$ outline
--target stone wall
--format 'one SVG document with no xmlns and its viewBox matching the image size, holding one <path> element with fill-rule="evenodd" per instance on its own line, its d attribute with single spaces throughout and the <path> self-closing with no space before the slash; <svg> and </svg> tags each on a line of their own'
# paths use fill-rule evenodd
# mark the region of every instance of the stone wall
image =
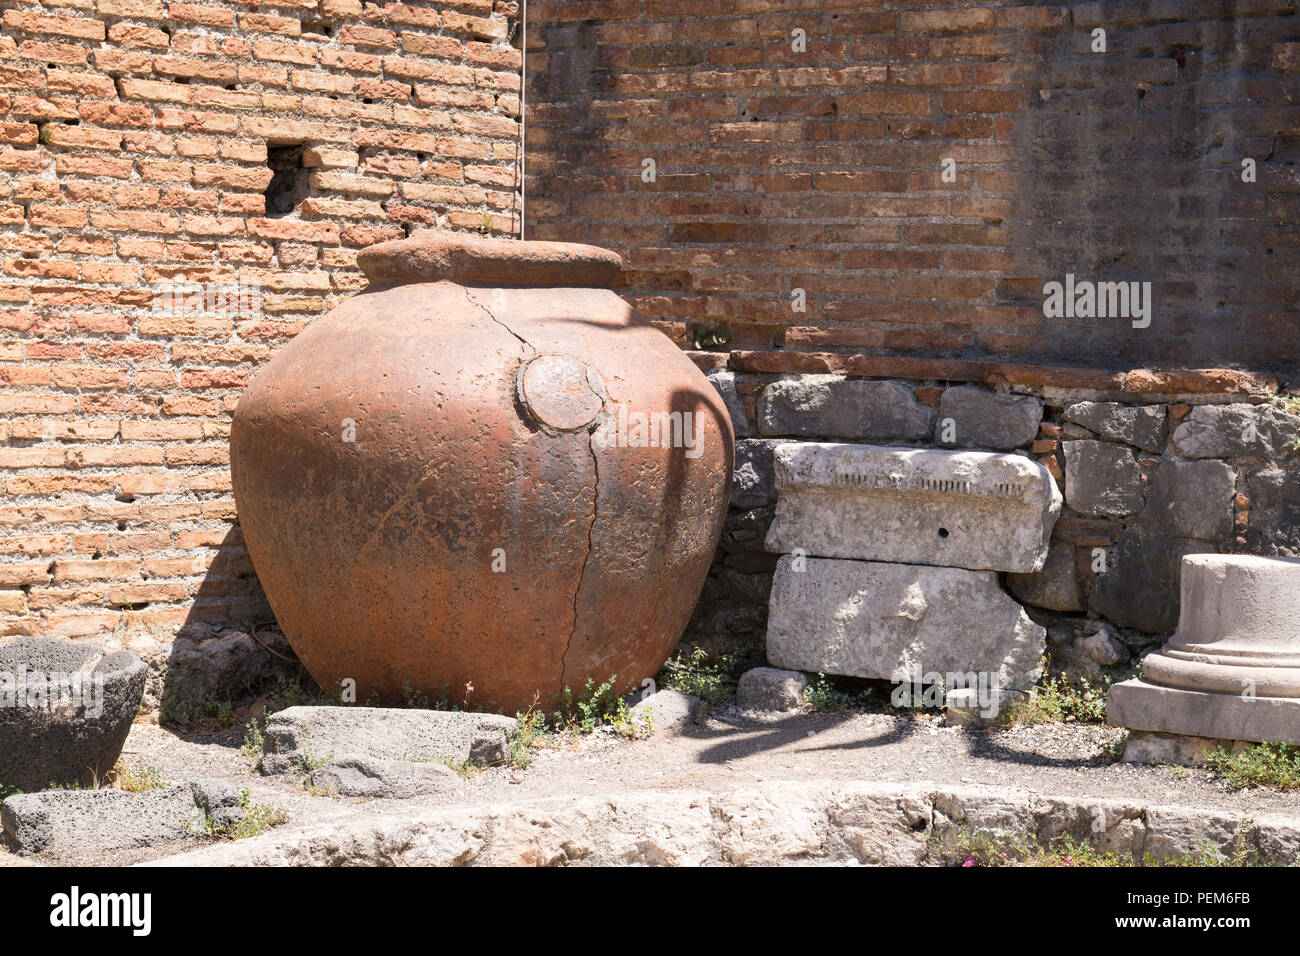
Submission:
<svg viewBox="0 0 1300 956">
<path fill-rule="evenodd" d="M 954 371 L 942 362 L 930 363 L 930 376 L 888 379 L 794 370 L 805 357 L 772 353 L 764 357 L 737 355 L 707 373 L 729 404 L 738 438 L 731 504 L 722 543 L 686 639 L 711 649 L 761 656 L 772 576 L 778 557 L 763 546 L 775 505 L 771 451 L 786 440 L 827 441 L 935 448 L 969 448 L 1020 453 L 1045 464 L 1065 497 L 1043 570 L 1032 574 L 1001 574 L 1002 583 L 1048 631 L 1048 650 L 1053 668 L 1096 679 L 1107 665 L 1121 665 L 1174 630 L 1177 624 L 1179 564 L 1183 554 L 1213 552 L 1300 557 L 1300 419 L 1256 390 L 1269 382 L 1211 375 L 1154 378 L 1136 372 L 1103 388 L 1104 382 L 1058 386 L 1042 383 L 1039 369 L 1002 367 L 1003 384 L 941 379 Z M 1057 378 L 1068 382 L 1071 370 L 1061 369 Z M 747 371 L 745 367 L 768 366 L 770 372 Z"/>
<path fill-rule="evenodd" d="M 515 233 L 520 60 L 515 3 L 483 0 L 364 4 L 359 0 L 302 0 L 183 3 L 164 0 L 60 0 L 5 3 L 0 25 L 0 456 L 0 634 L 81 635 L 175 627 L 190 621 L 270 617 L 234 519 L 226 440 L 231 411 L 251 372 L 305 325 L 365 283 L 354 263 L 357 249 L 425 225 Z M 178 282 L 257 287 L 251 301 L 158 304 L 157 290 Z"/>
<path fill-rule="evenodd" d="M 534 4 L 529 12 L 528 234 L 530 238 L 585 239 L 616 248 L 630 261 L 625 290 L 636 306 L 684 343 L 728 341 L 733 348 L 854 349 L 881 355 L 979 355 L 1110 368 L 1228 366 L 1279 371 L 1298 367 L 1297 251 L 1300 49 L 1295 0 L 1182 0 L 1029 4 L 1014 0 L 954 5 L 905 0 L 557 0 Z M 1045 317 L 1043 287 L 1070 274 L 1081 280 L 1151 282 L 1150 326 L 1136 329 L 1126 317 Z M 1105 31 L 1106 52 L 1093 52 L 1096 30 Z M 1243 182 L 1245 160 L 1254 164 L 1254 182 Z"/>
</svg>

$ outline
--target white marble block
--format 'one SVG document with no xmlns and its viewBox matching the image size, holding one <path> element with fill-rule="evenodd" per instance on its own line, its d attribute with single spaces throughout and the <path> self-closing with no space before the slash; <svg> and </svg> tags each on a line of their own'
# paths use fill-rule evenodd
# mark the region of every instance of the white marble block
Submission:
<svg viewBox="0 0 1300 956">
<path fill-rule="evenodd" d="M 1047 558 L 1049 538 L 1063 500 L 1051 475 L 1042 465 L 1022 455 L 833 443 L 790 442 L 774 450 L 776 513 L 765 543 L 769 552 L 1027 573 L 1041 569 Z"/>
</svg>

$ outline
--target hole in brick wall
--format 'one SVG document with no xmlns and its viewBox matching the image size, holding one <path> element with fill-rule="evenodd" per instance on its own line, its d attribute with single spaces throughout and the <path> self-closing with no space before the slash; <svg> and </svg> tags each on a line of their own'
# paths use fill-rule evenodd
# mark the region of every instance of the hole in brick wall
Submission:
<svg viewBox="0 0 1300 956">
<path fill-rule="evenodd" d="M 323 20 L 313 20 L 302 22 L 302 31 L 303 35 L 312 34 L 325 37 L 332 37 L 334 28 L 330 22 Z"/>
<path fill-rule="evenodd" d="M 273 174 L 264 194 L 267 218 L 283 217 L 292 213 L 300 202 L 309 192 L 309 171 L 303 165 L 304 144 L 299 143 L 287 145 L 267 145 L 267 164 Z"/>
</svg>

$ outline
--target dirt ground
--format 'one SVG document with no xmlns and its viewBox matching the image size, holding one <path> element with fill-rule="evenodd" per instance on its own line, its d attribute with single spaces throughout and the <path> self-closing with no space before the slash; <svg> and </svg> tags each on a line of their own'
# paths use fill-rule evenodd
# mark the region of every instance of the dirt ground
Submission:
<svg viewBox="0 0 1300 956">
<path fill-rule="evenodd" d="M 679 734 L 660 733 L 649 739 L 631 741 L 604 729 L 589 736 L 549 738 L 526 769 L 494 767 L 468 777 L 457 796 L 441 799 L 446 805 L 524 802 L 563 795 L 586 796 L 641 789 L 722 790 L 780 780 L 872 781 L 1007 785 L 1049 795 L 1129 799 L 1139 802 L 1241 812 L 1300 813 L 1300 794 L 1259 788 L 1233 790 L 1211 770 L 1119 763 L 1111 756 L 1124 731 L 1106 727 L 1049 723 L 988 732 L 942 726 L 938 717 L 868 713 L 760 715 L 723 706 Z M 262 777 L 239 751 L 242 731 L 185 737 L 151 723 L 138 722 L 127 741 L 123 759 L 148 765 L 173 782 L 220 776 L 250 790 L 254 802 L 274 804 L 288 812 L 288 826 L 322 822 L 331 818 L 433 806 L 432 799 L 365 801 L 310 794 L 290 776 Z M 194 847 L 190 844 L 158 845 L 71 863 L 121 864 L 159 858 Z"/>
</svg>

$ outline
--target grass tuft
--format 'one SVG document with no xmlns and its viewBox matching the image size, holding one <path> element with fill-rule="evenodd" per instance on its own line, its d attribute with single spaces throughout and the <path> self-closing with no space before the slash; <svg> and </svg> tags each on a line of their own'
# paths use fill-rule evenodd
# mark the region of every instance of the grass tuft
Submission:
<svg viewBox="0 0 1300 956">
<path fill-rule="evenodd" d="M 1300 747 L 1291 744 L 1277 743 L 1260 743 L 1233 754 L 1221 748 L 1209 756 L 1207 765 L 1224 777 L 1229 785 L 1235 789 L 1258 786 L 1286 789 L 1300 788 Z"/>
</svg>

